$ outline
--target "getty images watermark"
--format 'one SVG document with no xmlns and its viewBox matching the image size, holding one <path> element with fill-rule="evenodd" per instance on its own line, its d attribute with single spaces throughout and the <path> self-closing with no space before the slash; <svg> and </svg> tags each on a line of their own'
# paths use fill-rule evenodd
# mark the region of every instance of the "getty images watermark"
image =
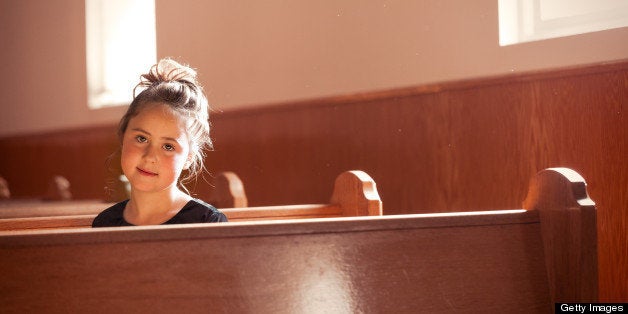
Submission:
<svg viewBox="0 0 628 314">
<path fill-rule="evenodd" d="M 555 313 L 619 313 L 627 313 L 627 303 L 555 303 Z"/>
</svg>

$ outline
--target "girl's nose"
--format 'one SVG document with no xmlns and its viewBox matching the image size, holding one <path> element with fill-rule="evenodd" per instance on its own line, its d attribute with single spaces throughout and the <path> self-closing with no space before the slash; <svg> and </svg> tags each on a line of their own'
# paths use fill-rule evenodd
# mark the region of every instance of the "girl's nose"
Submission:
<svg viewBox="0 0 628 314">
<path fill-rule="evenodd" d="M 152 162 L 156 162 L 157 160 L 156 148 L 151 145 L 147 145 L 144 152 L 143 158 L 147 161 Z"/>
</svg>

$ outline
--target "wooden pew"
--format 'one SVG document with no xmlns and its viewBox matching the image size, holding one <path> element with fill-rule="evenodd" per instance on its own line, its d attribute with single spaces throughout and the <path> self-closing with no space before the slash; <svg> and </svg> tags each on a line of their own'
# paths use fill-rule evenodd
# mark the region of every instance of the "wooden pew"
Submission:
<svg viewBox="0 0 628 314">
<path fill-rule="evenodd" d="M 248 200 L 245 192 L 244 185 L 239 177 L 234 172 L 226 171 L 218 173 L 214 180 L 214 188 L 208 200 L 209 203 L 219 208 L 248 207 Z"/>
<path fill-rule="evenodd" d="M 44 200 L 51 201 L 68 201 L 73 199 L 71 191 L 71 185 L 68 179 L 63 176 L 59 175 L 55 175 L 51 179 L 47 190 L 44 196 Z"/>
<path fill-rule="evenodd" d="M 0 176 L 0 200 L 10 199 L 11 195 L 8 183 L 4 178 Z"/>
<path fill-rule="evenodd" d="M 585 183 L 576 172 L 562 168 L 543 170 L 532 180 L 523 209 L 495 211 L 251 222 L 66 230 L 7 232 L 0 233 L 0 302 L 5 312 L 116 312 L 178 312 L 195 313 L 218 312 L 290 313 L 322 312 L 337 313 L 453 313 L 551 313 L 555 302 L 595 302 L 597 298 L 596 209 L 586 194 Z"/>
<path fill-rule="evenodd" d="M 87 215 L 94 216 L 106 208 L 115 204 L 98 200 L 75 200 L 71 201 L 65 200 L 61 201 L 39 200 L 5 200 L 0 203 L 0 219 L 17 218 L 27 218 L 61 216 L 82 216 Z M 246 207 L 247 199 L 243 184 L 240 178 L 234 172 L 221 172 L 216 175 L 214 182 L 214 189 L 209 203 L 219 207 Z M 73 221 L 67 225 L 72 226 L 82 220 L 88 222 L 91 226 L 91 221 L 85 217 L 78 217 L 74 218 L 67 218 Z M 45 220 L 44 218 L 31 219 L 35 222 Z M 59 224 L 63 224 L 62 222 L 65 218 L 58 218 Z M 3 221 L 0 225 L 9 224 L 9 221 Z"/>
<path fill-rule="evenodd" d="M 31 218 L 36 217 L 59 216 L 93 214 L 97 213 L 114 204 L 98 200 L 82 200 L 60 201 L 47 201 L 34 199 L 32 200 L 13 200 L 0 202 L 0 220 L 15 218 Z"/>
<path fill-rule="evenodd" d="M 43 200 L 62 201 L 72 200 L 72 194 L 70 190 L 70 184 L 68 180 L 63 176 L 59 175 L 54 175 L 49 181 L 47 191 L 43 196 Z M 0 204 L 4 203 L 7 200 L 11 200 L 11 194 L 7 180 L 0 176 L 0 200 Z"/>
<path fill-rule="evenodd" d="M 372 215 L 382 215 L 382 204 L 377 191 L 375 183 L 367 174 L 361 171 L 348 171 L 339 175 L 336 179 L 331 199 L 329 204 L 312 204 L 277 206 L 233 208 L 221 208 L 230 221 L 268 220 L 337 217 Z M 97 214 L 87 215 L 69 215 L 14 218 L 0 219 L 0 230 L 58 229 L 63 228 L 80 228 L 89 227 Z M 244 193 L 241 182 L 234 173 L 225 173 L 217 183 L 219 193 L 226 194 L 220 200 L 224 203 L 232 202 L 236 205 L 246 204 L 246 197 L 238 197 Z M 102 211 L 102 206 L 98 212 Z M 61 211 L 57 207 L 57 212 Z"/>
</svg>

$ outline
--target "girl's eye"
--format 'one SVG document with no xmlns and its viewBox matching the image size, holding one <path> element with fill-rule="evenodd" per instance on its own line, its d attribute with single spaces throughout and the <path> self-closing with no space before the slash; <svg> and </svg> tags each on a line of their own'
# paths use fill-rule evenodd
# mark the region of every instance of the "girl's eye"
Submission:
<svg viewBox="0 0 628 314">
<path fill-rule="evenodd" d="M 147 141 L 147 138 L 143 136 L 139 135 L 137 136 L 136 137 L 136 141 L 140 143 L 143 143 Z"/>
<path fill-rule="evenodd" d="M 175 150 L 174 146 L 170 144 L 165 144 L 164 143 L 163 148 L 168 151 L 172 151 Z"/>
</svg>

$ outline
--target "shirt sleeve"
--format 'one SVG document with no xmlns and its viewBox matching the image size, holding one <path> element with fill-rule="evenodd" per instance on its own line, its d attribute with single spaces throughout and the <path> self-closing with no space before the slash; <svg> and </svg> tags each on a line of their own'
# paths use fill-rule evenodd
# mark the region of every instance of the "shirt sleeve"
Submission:
<svg viewBox="0 0 628 314">
<path fill-rule="evenodd" d="M 229 222 L 225 214 L 217 210 L 213 210 L 211 214 L 208 218 L 206 222 L 211 222 L 209 223 L 218 222 Z"/>
</svg>

